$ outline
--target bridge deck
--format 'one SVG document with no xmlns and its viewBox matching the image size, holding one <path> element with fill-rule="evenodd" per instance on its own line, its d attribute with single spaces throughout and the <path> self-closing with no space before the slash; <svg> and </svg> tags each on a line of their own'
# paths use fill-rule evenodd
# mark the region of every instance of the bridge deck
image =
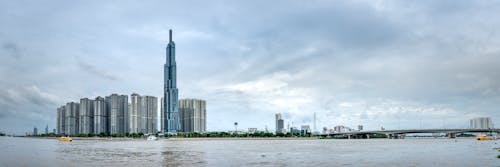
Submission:
<svg viewBox="0 0 500 167">
<path fill-rule="evenodd" d="M 466 132 L 473 133 L 482 133 L 493 132 L 500 133 L 500 129 L 407 129 L 403 130 L 388 130 L 368 131 L 361 131 L 341 132 L 337 133 L 323 134 L 323 136 L 338 135 L 354 135 L 373 134 L 399 134 L 420 133 L 468 133 Z"/>
</svg>

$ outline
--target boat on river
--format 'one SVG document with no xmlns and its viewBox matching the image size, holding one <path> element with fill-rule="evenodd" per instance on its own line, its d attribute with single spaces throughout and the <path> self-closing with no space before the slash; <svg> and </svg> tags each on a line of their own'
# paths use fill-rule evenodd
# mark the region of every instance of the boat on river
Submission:
<svg viewBox="0 0 500 167">
<path fill-rule="evenodd" d="M 149 141 L 154 141 L 159 139 L 155 136 L 153 135 L 152 135 L 148 136 L 147 139 Z"/>
<path fill-rule="evenodd" d="M 493 140 L 493 137 L 491 136 L 482 135 L 478 135 L 477 137 L 476 135 L 476 140 Z"/>
<path fill-rule="evenodd" d="M 64 142 L 72 142 L 73 139 L 69 137 L 61 137 L 60 136 L 59 141 Z"/>
</svg>

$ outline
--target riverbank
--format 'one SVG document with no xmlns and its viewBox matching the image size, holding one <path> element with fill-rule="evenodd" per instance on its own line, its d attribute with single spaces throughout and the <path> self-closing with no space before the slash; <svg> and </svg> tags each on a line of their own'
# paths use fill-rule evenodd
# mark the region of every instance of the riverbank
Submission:
<svg viewBox="0 0 500 167">
<path fill-rule="evenodd" d="M 207 140 L 317 140 L 320 138 L 314 137 L 204 137 L 192 138 L 176 137 L 164 138 L 160 137 L 159 140 L 165 140 L 182 141 L 186 141 Z M 145 140 L 146 138 L 147 137 L 139 138 L 117 137 L 70 137 L 74 140 L 107 140 L 105 141 L 117 140 L 121 141 L 128 140 Z M 42 137 L 28 136 L 26 138 L 48 139 L 59 139 L 59 137 Z"/>
</svg>

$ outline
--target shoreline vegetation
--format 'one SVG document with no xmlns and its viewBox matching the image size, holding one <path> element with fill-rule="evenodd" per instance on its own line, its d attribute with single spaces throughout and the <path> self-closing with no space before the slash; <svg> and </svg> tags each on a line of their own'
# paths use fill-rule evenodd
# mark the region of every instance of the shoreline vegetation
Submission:
<svg viewBox="0 0 500 167">
<path fill-rule="evenodd" d="M 132 133 L 111 134 L 107 133 L 93 134 L 85 134 L 67 135 L 63 135 L 51 133 L 47 134 L 33 135 L 25 136 L 28 137 L 37 137 L 41 138 L 46 137 L 61 137 L 65 136 L 69 137 L 86 138 L 145 138 L 150 135 L 156 136 L 160 138 L 317 138 L 320 136 L 309 134 L 311 133 L 305 134 L 293 134 L 289 133 L 283 134 L 275 134 L 268 132 L 243 133 L 218 132 L 194 133 L 185 133 L 181 132 L 174 134 L 159 134 L 161 133 L 154 134 Z"/>
<path fill-rule="evenodd" d="M 33 135 L 24 136 L 26 137 L 43 138 L 57 138 L 65 136 L 67 137 L 71 137 L 75 139 L 90 139 L 94 140 L 107 139 L 144 139 L 151 135 L 161 138 L 176 139 L 347 139 L 347 136 L 343 137 L 322 137 L 324 136 L 309 133 L 305 134 L 293 133 L 295 134 L 289 133 L 276 134 L 268 132 L 242 133 L 220 132 L 192 133 L 187 133 L 182 132 L 174 134 L 159 134 L 161 133 L 153 134 L 133 133 L 111 134 L 107 133 L 93 134 L 62 135 L 51 133 L 47 134 Z M 388 137 L 384 134 L 370 134 L 369 139 L 386 138 Z M 459 137 L 471 137 L 474 135 L 460 135 Z M 352 139 L 366 139 L 366 136 L 361 137 Z"/>
</svg>

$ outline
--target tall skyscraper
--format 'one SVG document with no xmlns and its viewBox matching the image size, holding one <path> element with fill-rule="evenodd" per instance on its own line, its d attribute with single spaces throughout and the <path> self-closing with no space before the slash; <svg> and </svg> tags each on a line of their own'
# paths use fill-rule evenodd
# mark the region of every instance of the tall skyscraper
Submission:
<svg viewBox="0 0 500 167">
<path fill-rule="evenodd" d="M 175 133 L 181 129 L 180 124 L 178 108 L 178 90 L 176 84 L 176 73 L 175 50 L 175 44 L 172 40 L 172 29 L 169 32 L 169 42 L 166 49 L 166 62 L 164 66 L 164 119 L 164 123 L 165 127 L 164 132 L 168 132 Z"/>
<path fill-rule="evenodd" d="M 206 130 L 206 101 L 198 99 L 183 99 L 179 100 L 179 112 L 181 125 L 182 129 L 181 131 L 184 132 L 198 132 L 198 133 L 207 131 Z"/>
<path fill-rule="evenodd" d="M 48 134 L 49 132 L 48 127 L 48 123 L 45 128 L 45 134 Z"/>
<path fill-rule="evenodd" d="M 110 129 L 110 133 L 112 134 L 127 133 L 129 129 L 128 124 L 129 121 L 128 116 L 128 105 L 129 107 L 128 100 L 128 95 L 123 95 L 113 94 L 109 96 L 106 96 L 105 100 L 106 102 L 106 109 L 109 111 L 110 115 L 109 121 L 110 121 L 109 127 Z"/>
<path fill-rule="evenodd" d="M 94 100 L 93 107 L 94 115 L 93 119 L 94 117 L 94 133 L 96 134 L 105 133 L 109 133 L 109 110 L 106 109 L 106 104 L 105 99 L 99 96 Z"/>
<path fill-rule="evenodd" d="M 284 120 L 282 118 L 281 113 L 277 113 L 275 116 L 276 126 L 275 125 L 276 130 L 276 134 L 280 133 L 284 133 Z"/>
<path fill-rule="evenodd" d="M 82 98 L 81 100 L 80 98 L 79 120 L 79 133 L 82 134 L 87 134 L 94 133 L 94 107 L 93 105 L 94 101 L 90 99 L 86 98 Z"/>
</svg>

